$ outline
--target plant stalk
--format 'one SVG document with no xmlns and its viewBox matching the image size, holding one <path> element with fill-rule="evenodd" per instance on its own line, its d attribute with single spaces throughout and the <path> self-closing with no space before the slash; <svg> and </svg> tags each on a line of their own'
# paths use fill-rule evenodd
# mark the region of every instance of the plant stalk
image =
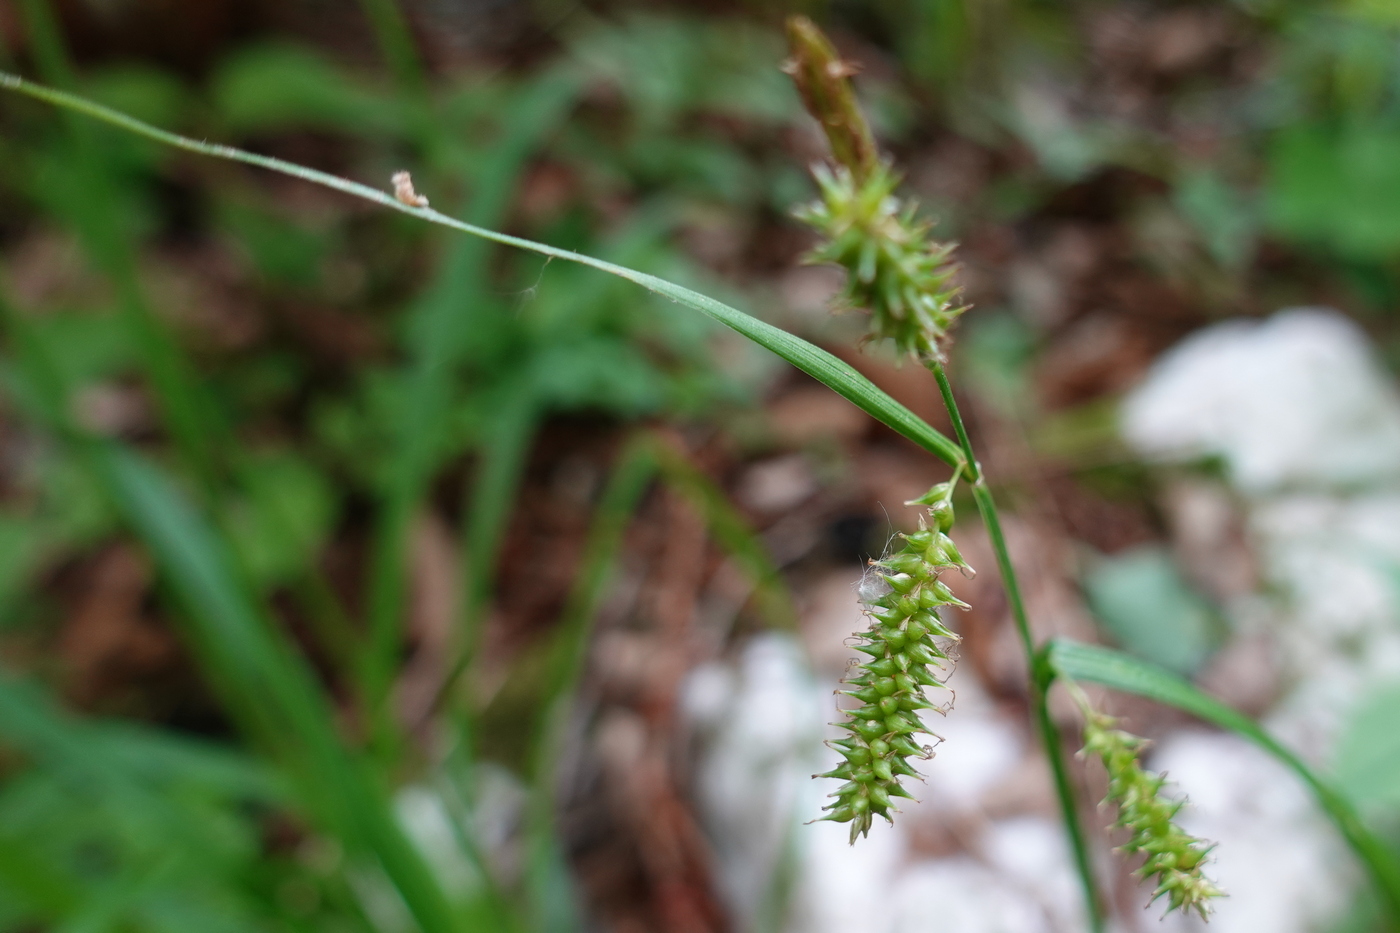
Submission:
<svg viewBox="0 0 1400 933">
<path fill-rule="evenodd" d="M 1051 767 L 1057 798 L 1084 894 L 1086 910 L 1092 933 L 1101 933 L 1105 928 L 1103 902 L 1099 892 L 1058 729 L 1051 717 L 1048 705 L 1048 690 L 1052 677 L 1043 676 L 1044 664 L 1031 632 L 1019 583 L 1003 533 L 995 500 L 978 463 L 943 365 L 935 359 L 925 359 L 924 363 L 936 380 L 955 433 L 966 459 L 965 473 L 972 482 L 973 494 L 980 516 L 988 533 L 1029 670 L 1030 697 L 1035 725 Z"/>
</svg>

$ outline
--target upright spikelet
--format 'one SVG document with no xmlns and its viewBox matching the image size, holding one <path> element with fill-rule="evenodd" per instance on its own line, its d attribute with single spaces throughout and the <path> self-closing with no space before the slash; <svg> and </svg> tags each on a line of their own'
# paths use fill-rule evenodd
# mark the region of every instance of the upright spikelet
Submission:
<svg viewBox="0 0 1400 933">
<path fill-rule="evenodd" d="M 886 163 L 879 164 L 860 181 L 848 167 L 814 167 L 822 199 L 796 212 L 798 217 L 821 233 L 824 241 L 807 257 L 810 262 L 827 262 L 842 266 L 847 272 L 843 304 L 870 311 L 870 339 L 891 339 L 899 352 L 921 360 L 943 360 L 950 327 L 966 307 L 958 303 L 960 289 L 951 283 L 955 268 L 949 259 L 954 245 L 935 242 L 927 236 L 932 225 L 918 219 L 916 205 L 894 196 L 900 179 Z"/>
<path fill-rule="evenodd" d="M 1148 740 L 1116 728 L 1116 719 L 1093 710 L 1083 700 L 1080 704 L 1085 714 L 1084 747 L 1081 754 L 1094 754 L 1101 758 L 1109 777 L 1108 795 L 1103 802 L 1117 804 L 1119 815 L 1115 827 L 1130 829 L 1131 837 L 1120 849 L 1126 854 L 1146 854 L 1146 860 L 1135 873 L 1140 878 L 1155 876 L 1157 886 L 1150 901 L 1166 896 L 1170 910 L 1195 911 L 1204 919 L 1209 915 L 1211 899 L 1224 894 L 1202 871 L 1212 845 L 1184 832 L 1173 820 L 1185 802 L 1166 799 L 1160 793 L 1166 778 L 1142 768 L 1138 757 Z"/>
<path fill-rule="evenodd" d="M 946 532 L 952 525 L 951 484 L 940 484 L 916 502 L 927 506 L 932 528 L 921 520 L 921 530 L 901 537 L 904 543 L 898 552 L 875 563 L 882 591 L 864 599 L 870 628 L 856 637 L 863 642 L 856 648 L 870 657 L 845 684 L 850 688 L 841 692 L 862 702 L 842 725 L 851 736 L 831 743 L 846 759 L 839 767 L 819 777 L 839 778 L 846 782 L 831 795 L 835 800 L 822 820 L 851 823 L 850 843 L 868 831 L 876 814 L 891 821 L 892 798 L 913 796 L 900 785 L 901 776 L 919 776 L 907 759 L 932 757 L 932 749 L 915 743 L 914 735 L 928 732 L 917 715 L 920 709 L 943 709 L 926 698 L 924 687 L 944 687 L 935 673 L 950 659 L 946 649 L 960 639 L 939 620 L 938 609 L 949 604 L 966 608 L 938 578 L 947 568 L 969 569 Z"/>
<path fill-rule="evenodd" d="M 918 219 L 916 205 L 894 195 L 901 178 L 881 156 L 848 79 L 859 69 L 839 57 L 834 47 L 810 20 L 796 15 L 787 21 L 792 56 L 784 67 L 792 77 L 807 109 L 823 128 L 836 169 L 820 166 L 813 169 L 822 199 L 798 211 L 797 216 L 820 232 L 825 241 L 808 256 L 809 261 L 834 263 L 847 269 L 847 281 L 843 300 L 847 306 L 866 310 L 871 313 L 870 340 L 891 339 L 900 353 L 924 362 L 943 361 L 950 326 L 966 308 L 958 303 L 959 289 L 950 282 L 955 270 L 949 259 L 953 246 L 929 239 L 930 224 Z"/>
</svg>

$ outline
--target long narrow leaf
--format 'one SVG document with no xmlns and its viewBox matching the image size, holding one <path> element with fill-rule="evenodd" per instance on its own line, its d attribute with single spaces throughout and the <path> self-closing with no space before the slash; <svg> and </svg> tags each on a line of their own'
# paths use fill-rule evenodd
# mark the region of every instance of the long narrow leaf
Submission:
<svg viewBox="0 0 1400 933">
<path fill-rule="evenodd" d="M 712 537 L 752 581 L 766 621 L 775 628 L 796 629 L 797 613 L 791 594 L 767 548 L 744 517 L 732 504 L 719 486 L 675 449 L 660 441 L 655 444 L 657 462 L 664 480 L 684 495 L 701 514 Z"/>
<path fill-rule="evenodd" d="M 481 238 L 571 262 L 579 263 L 623 278 L 709 316 L 768 349 L 844 397 L 876 419 L 953 466 L 962 461 L 961 448 L 883 392 L 852 367 L 817 346 L 714 299 L 660 278 L 578 253 L 497 232 L 452 218 L 432 209 L 404 204 L 383 191 L 323 172 L 223 145 L 205 143 L 165 131 L 95 102 L 0 72 L 0 87 L 70 110 L 75 111 L 171 146 L 204 155 L 253 165 L 322 185 Z"/>
<path fill-rule="evenodd" d="M 1400 866 L 1385 845 L 1366 828 L 1348 799 L 1250 718 L 1218 701 L 1176 675 L 1116 650 L 1064 640 L 1054 640 L 1047 645 L 1042 658 L 1051 675 L 1096 683 L 1172 706 L 1247 738 L 1294 772 L 1309 788 L 1320 805 L 1366 867 L 1396 921 L 1400 924 Z"/>
<path fill-rule="evenodd" d="M 179 489 L 158 467 L 117 444 L 93 443 L 90 457 L 111 495 L 152 552 L 188 612 L 193 639 L 201 649 L 206 667 L 217 674 L 220 687 L 251 720 L 248 724 L 257 737 L 275 748 L 299 782 L 302 802 L 352 847 L 377 857 L 425 933 L 452 933 L 457 927 L 447 902 L 431 871 L 395 821 L 387 795 L 363 761 L 346 749 L 336 733 L 333 715 L 305 663 L 259 613 L 238 580 L 222 542 L 186 501 Z"/>
<path fill-rule="evenodd" d="M 286 774 L 303 808 L 357 857 L 377 859 L 425 933 L 454 933 L 459 927 L 434 876 L 395 820 L 387 793 L 363 758 L 348 750 L 338 734 L 334 714 L 306 662 L 259 608 L 251 590 L 237 573 L 229 545 L 192 506 L 184 492 L 164 470 L 119 443 L 87 437 L 68 417 L 67 389 L 48 350 L 0 294 L 0 315 L 12 339 L 34 411 L 75 448 L 108 496 L 155 557 L 165 579 L 185 609 L 186 633 L 202 666 L 243 728 L 273 755 Z"/>
</svg>

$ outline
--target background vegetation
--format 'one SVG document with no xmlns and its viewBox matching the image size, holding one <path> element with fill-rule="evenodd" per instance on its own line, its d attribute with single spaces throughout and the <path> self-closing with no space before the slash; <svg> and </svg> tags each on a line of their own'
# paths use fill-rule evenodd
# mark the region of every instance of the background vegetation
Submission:
<svg viewBox="0 0 1400 933">
<path fill-rule="evenodd" d="M 143 930 L 640 929 L 723 929 L 731 922 L 694 815 L 675 689 L 696 663 L 725 655 L 759 629 L 795 626 L 792 598 L 825 567 L 879 552 L 887 529 L 867 470 L 904 450 L 893 435 L 813 400 L 808 382 L 721 329 L 623 282 L 442 232 L 284 178 L 184 156 L 15 98 L 0 102 L 0 229 L 4 399 L 0 420 L 0 929 Z M 977 434 L 1003 498 L 1088 552 L 1078 583 L 1105 639 L 1188 675 L 1203 672 L 1226 638 L 1218 594 L 1171 555 L 1160 473 L 1133 460 L 1116 436 L 1112 403 L 1165 347 L 1215 319 L 1325 302 L 1354 315 L 1394 360 L 1400 265 L 1400 12 L 1385 2 L 1182 4 L 876 0 L 811 6 L 864 66 L 866 102 L 943 235 L 960 240 L 971 313 L 956 351 Z M 0 5 L 4 66 L 160 124 L 382 185 L 402 167 L 444 212 L 695 285 L 831 348 L 936 424 L 937 399 L 879 356 L 849 354 L 856 323 L 824 314 L 832 278 L 797 262 L 810 243 L 788 212 L 812 194 L 805 167 L 822 149 L 778 65 L 784 54 L 775 5 L 292 3 L 110 4 L 24 0 Z M 1396 756 L 1367 755 L 1349 780 L 1380 826 L 1394 827 Z M 818 491 L 766 495 L 752 467 L 794 455 Z M 1361 710 L 1350 742 L 1384 751 L 1391 694 Z M 636 712 L 648 751 L 619 760 L 608 710 Z M 992 657 L 975 660 L 1001 702 L 1021 703 L 1019 681 Z"/>
</svg>

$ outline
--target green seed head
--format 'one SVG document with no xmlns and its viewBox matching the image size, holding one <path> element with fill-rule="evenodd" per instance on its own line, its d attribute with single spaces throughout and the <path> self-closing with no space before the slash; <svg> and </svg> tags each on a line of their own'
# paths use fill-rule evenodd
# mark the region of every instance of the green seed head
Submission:
<svg viewBox="0 0 1400 933">
<path fill-rule="evenodd" d="M 1109 776 L 1109 788 L 1104 803 L 1118 806 L 1116 827 L 1130 829 L 1131 837 L 1119 850 L 1130 855 L 1141 853 L 1147 857 L 1135 873 L 1140 878 L 1154 877 L 1156 884 L 1151 900 L 1167 897 L 1168 910 L 1195 911 L 1205 920 L 1210 911 L 1210 900 L 1224 893 L 1200 871 L 1212 846 L 1184 832 L 1173 820 L 1185 801 L 1172 801 L 1159 795 L 1166 779 L 1142 768 L 1138 758 L 1147 740 L 1116 728 L 1117 720 L 1093 710 L 1080 698 L 1086 717 L 1082 755 L 1093 754 L 1101 759 Z"/>
<path fill-rule="evenodd" d="M 948 650 L 959 638 L 942 624 L 936 613 L 937 606 L 960 604 L 937 578 L 949 567 L 965 568 L 960 558 L 949 559 L 945 529 L 924 527 L 917 532 L 899 537 L 904 545 L 898 552 L 873 564 L 891 591 L 865 598 L 870 624 L 855 647 L 869 657 L 846 682 L 852 688 L 841 692 L 860 701 L 861 705 L 849 711 L 844 727 L 852 733 L 851 738 L 832 743 L 848 762 L 825 776 L 847 781 L 833 795 L 836 799 L 822 819 L 850 823 L 850 842 L 867 833 L 876 814 L 891 820 L 892 798 L 912 797 L 899 780 L 918 774 L 907 759 L 932 757 L 931 750 L 912 741 L 913 734 L 927 732 L 916 712 L 937 707 L 924 692 L 929 687 L 943 688 L 935 670 L 950 662 Z M 929 520 L 938 521 L 933 503 L 927 503 Z M 946 501 L 952 494 L 948 489 L 939 501 Z"/>
<path fill-rule="evenodd" d="M 839 264 L 848 274 L 841 304 L 870 312 L 869 339 L 892 341 L 899 353 L 920 360 L 943 360 L 951 326 L 966 309 L 959 300 L 961 290 L 953 281 L 956 269 L 950 258 L 954 245 L 936 242 L 929 237 L 930 224 L 917 218 L 916 206 L 894 195 L 901 178 L 885 163 L 881 163 L 861 181 L 846 166 L 813 168 L 820 194 L 819 200 L 797 211 L 797 217 L 822 235 L 822 243 L 808 256 L 808 262 Z"/>
<path fill-rule="evenodd" d="M 952 283 L 954 268 L 949 259 L 953 247 L 929 239 L 930 224 L 918 219 L 916 206 L 895 196 L 900 178 L 880 156 L 873 135 L 858 105 L 849 78 L 859 69 L 839 59 L 833 46 L 810 20 L 796 15 L 787 21 L 792 56 L 784 68 L 792 77 L 808 111 L 824 130 L 835 168 L 814 168 L 821 199 L 798 212 L 798 217 L 816 229 L 824 240 L 809 257 L 810 261 L 838 264 L 848 272 L 844 303 L 871 313 L 869 339 L 892 341 L 899 352 L 923 361 L 943 361 L 950 326 L 965 309 L 958 301 L 960 289 Z"/>
</svg>

